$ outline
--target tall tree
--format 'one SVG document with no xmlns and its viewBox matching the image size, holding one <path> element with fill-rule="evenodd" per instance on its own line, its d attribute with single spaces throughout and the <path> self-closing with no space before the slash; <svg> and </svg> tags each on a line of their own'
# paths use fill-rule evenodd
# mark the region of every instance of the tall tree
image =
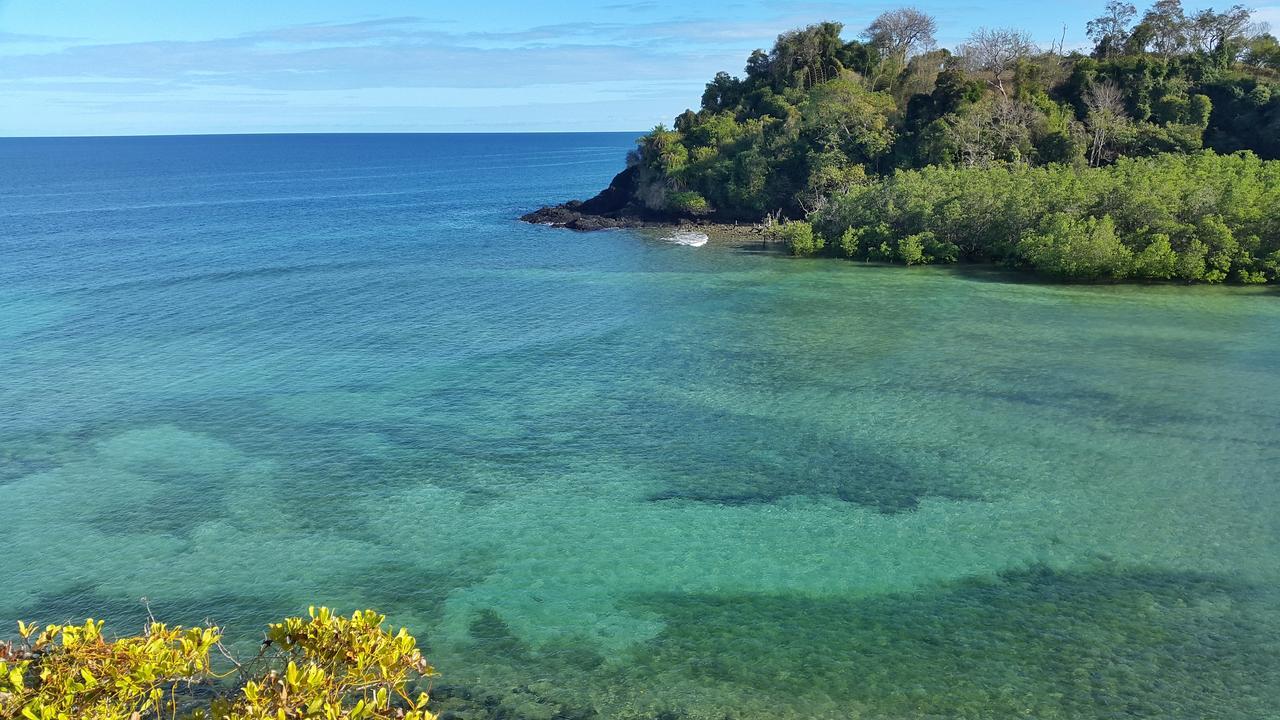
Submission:
<svg viewBox="0 0 1280 720">
<path fill-rule="evenodd" d="M 741 80 L 722 71 L 717 73 L 712 81 L 707 84 L 701 100 L 701 106 L 704 110 L 715 112 L 735 106 L 741 98 Z"/>
<path fill-rule="evenodd" d="M 779 88 L 794 87 L 805 89 L 834 78 L 844 69 L 838 58 L 844 44 L 840 37 L 843 26 L 839 23 L 825 22 L 780 35 L 769 58 L 769 68 L 774 81 Z"/>
<path fill-rule="evenodd" d="M 977 30 L 960 49 L 961 57 L 972 71 L 986 73 L 990 84 L 999 91 L 1002 97 L 1009 97 L 1004 83 L 1012 74 L 1017 63 L 1035 53 L 1035 46 L 1026 32 L 1010 28 L 991 29 L 983 27 Z"/>
<path fill-rule="evenodd" d="M 901 62 L 911 55 L 932 49 L 935 44 L 935 36 L 937 25 L 935 18 L 913 7 L 907 7 L 882 13 L 863 31 L 863 36 L 884 55 L 894 57 Z"/>
<path fill-rule="evenodd" d="M 1136 8 L 1133 4 L 1116 0 L 1110 0 L 1101 16 L 1089 21 L 1087 25 L 1087 35 L 1095 42 L 1095 55 L 1104 59 L 1123 51 L 1123 47 L 1129 36 L 1129 29 L 1137 14 Z"/>
<path fill-rule="evenodd" d="M 1215 53 L 1226 52 L 1234 56 L 1247 42 L 1246 34 L 1252 14 L 1248 9 L 1241 5 L 1236 5 L 1221 13 L 1217 13 L 1210 8 L 1198 12 L 1187 22 L 1187 34 L 1189 43 L 1193 49 L 1207 53 Z"/>
<path fill-rule="evenodd" d="M 757 86 L 761 83 L 766 82 L 770 74 L 770 57 L 768 53 L 761 49 L 756 49 L 751 54 L 748 59 L 745 69 L 748 81 Z"/>
<path fill-rule="evenodd" d="M 1144 28 L 1148 46 L 1153 52 L 1166 58 L 1171 57 L 1186 49 L 1188 42 L 1187 34 L 1188 21 L 1183 10 L 1180 0 L 1159 0 L 1146 12 L 1140 24 Z"/>
<path fill-rule="evenodd" d="M 1123 90 L 1114 82 L 1108 81 L 1091 85 L 1085 94 L 1084 99 L 1088 112 L 1086 125 L 1090 136 L 1090 165 L 1099 166 L 1108 159 L 1108 148 L 1128 125 L 1129 119 L 1125 111 Z"/>
<path fill-rule="evenodd" d="M 1275 37 L 1269 34 L 1262 34 L 1250 40 L 1244 55 L 1244 62 L 1253 67 L 1280 70 L 1280 44 Z"/>
</svg>

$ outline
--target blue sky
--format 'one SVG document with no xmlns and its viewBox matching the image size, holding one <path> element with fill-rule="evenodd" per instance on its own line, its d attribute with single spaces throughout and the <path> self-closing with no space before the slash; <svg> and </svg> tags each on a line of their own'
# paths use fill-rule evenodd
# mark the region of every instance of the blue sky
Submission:
<svg viewBox="0 0 1280 720">
<path fill-rule="evenodd" d="M 821 20 L 844 21 L 850 39 L 879 12 L 903 3 L 724 0 L 559 2 L 379 0 L 111 0 L 0 0 L 0 136 L 266 132 L 567 131 L 644 129 L 697 102 L 703 84 L 720 68 L 738 72 L 751 49 L 768 46 L 779 31 Z M 939 43 L 951 47 L 977 26 L 1020 26 L 1044 44 L 1060 39 L 1065 23 L 1068 46 L 1084 45 L 1084 24 L 1106 1 L 919 0 L 914 4 L 939 18 Z M 1264 0 L 1259 15 L 1280 26 L 1280 1 Z M 1189 10 L 1207 4 L 1187 1 Z"/>
</svg>

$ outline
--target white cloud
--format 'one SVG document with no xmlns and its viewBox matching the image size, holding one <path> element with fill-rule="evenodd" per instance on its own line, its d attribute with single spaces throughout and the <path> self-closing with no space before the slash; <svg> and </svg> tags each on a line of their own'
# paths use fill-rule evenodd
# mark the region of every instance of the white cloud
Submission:
<svg viewBox="0 0 1280 720">
<path fill-rule="evenodd" d="M 1280 32 L 1280 5 L 1275 6 L 1266 6 L 1253 9 L 1253 17 L 1254 21 L 1267 23 L 1270 27 L 1273 33 Z"/>
</svg>

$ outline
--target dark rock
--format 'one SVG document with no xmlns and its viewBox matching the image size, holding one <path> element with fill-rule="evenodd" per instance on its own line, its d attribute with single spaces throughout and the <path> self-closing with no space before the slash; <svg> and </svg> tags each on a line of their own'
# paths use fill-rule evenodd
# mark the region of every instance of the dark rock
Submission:
<svg viewBox="0 0 1280 720">
<path fill-rule="evenodd" d="M 523 216 L 521 220 L 526 222 L 583 231 L 591 231 L 652 225 L 664 219 L 635 205 L 632 201 L 635 195 L 638 167 L 632 166 L 618 174 L 604 191 L 586 201 L 570 201 L 557 206 L 544 207 Z"/>
<path fill-rule="evenodd" d="M 606 215 L 624 211 L 631 202 L 635 194 L 636 184 L 639 166 L 632 166 L 617 175 L 606 189 L 593 198 L 579 204 L 576 210 L 586 215 Z"/>
<path fill-rule="evenodd" d="M 675 228 L 687 230 L 700 229 L 717 232 L 721 236 L 742 240 L 755 239 L 764 229 L 756 224 L 741 225 L 722 221 L 709 217 L 691 218 L 650 210 L 636 203 L 639 168 L 633 165 L 614 177 L 608 188 L 589 200 L 583 201 L 572 200 L 559 205 L 543 207 L 519 218 L 525 222 L 585 232 L 624 228 Z"/>
<path fill-rule="evenodd" d="M 586 213 L 580 210 L 584 203 L 573 201 L 559 206 L 545 207 L 522 216 L 520 219 L 525 222 L 581 231 L 592 231 L 621 228 L 642 227 L 654 224 L 638 214 L 628 211 L 624 213 L 614 213 L 603 215 Z"/>
</svg>

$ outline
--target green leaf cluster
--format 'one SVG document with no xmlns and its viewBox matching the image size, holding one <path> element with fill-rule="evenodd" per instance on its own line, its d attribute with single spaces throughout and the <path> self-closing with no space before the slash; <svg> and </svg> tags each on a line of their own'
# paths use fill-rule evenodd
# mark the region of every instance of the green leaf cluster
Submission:
<svg viewBox="0 0 1280 720">
<path fill-rule="evenodd" d="M 409 686 L 435 674 L 404 627 L 393 633 L 384 627 L 385 617 L 369 609 L 344 618 L 325 608 L 311 608 L 307 618 L 294 617 L 269 626 L 260 654 L 245 663 L 234 658 L 221 643 L 221 632 L 217 627 L 183 628 L 150 622 L 141 635 L 109 639 L 102 633 L 103 623 L 90 620 L 82 625 L 50 625 L 37 634 L 35 627 L 19 623 L 19 641 L 0 644 L 0 717 L 30 720 L 175 720 L 435 720 L 427 708 L 427 693 L 410 696 Z M 221 649 L 231 667 L 225 676 L 212 670 L 211 650 Z"/>
</svg>

